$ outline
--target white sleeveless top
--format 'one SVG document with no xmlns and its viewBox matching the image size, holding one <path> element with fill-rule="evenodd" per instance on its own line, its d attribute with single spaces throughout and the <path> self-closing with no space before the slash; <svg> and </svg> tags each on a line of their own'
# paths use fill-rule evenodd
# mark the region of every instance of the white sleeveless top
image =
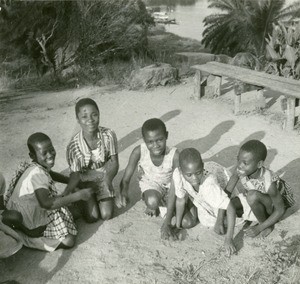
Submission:
<svg viewBox="0 0 300 284">
<path fill-rule="evenodd" d="M 141 153 L 140 159 L 138 164 L 139 184 L 142 191 L 149 189 L 156 189 L 160 190 L 162 188 L 169 188 L 171 182 L 173 167 L 173 158 L 176 151 L 176 147 L 166 147 L 166 153 L 163 160 L 162 164 L 159 166 L 155 166 L 152 161 L 150 156 L 150 152 L 147 147 L 145 143 L 140 145 Z"/>
</svg>

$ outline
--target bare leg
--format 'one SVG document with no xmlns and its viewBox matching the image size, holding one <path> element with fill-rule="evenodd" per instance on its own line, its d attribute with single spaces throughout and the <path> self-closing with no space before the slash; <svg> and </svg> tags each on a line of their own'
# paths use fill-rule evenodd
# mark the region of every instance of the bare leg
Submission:
<svg viewBox="0 0 300 284">
<path fill-rule="evenodd" d="M 84 218 L 86 222 L 91 223 L 98 221 L 100 218 L 100 213 L 98 204 L 96 200 L 96 195 L 94 194 L 90 200 L 86 201 L 81 201 L 80 204 L 82 208 L 83 212 L 83 218 Z"/>
<path fill-rule="evenodd" d="M 107 198 L 100 201 L 99 204 L 101 219 L 106 220 L 108 220 L 112 218 L 113 216 L 114 207 L 114 203 L 113 198 Z"/>
<path fill-rule="evenodd" d="M 266 194 L 264 194 L 255 190 L 252 190 L 248 192 L 247 197 L 247 201 L 249 204 L 254 214 L 259 222 L 260 223 L 264 222 L 272 213 L 273 212 L 273 208 L 271 198 Z M 259 236 L 265 237 L 269 235 L 273 230 L 274 229 L 274 225 L 267 228 L 259 234 L 261 235 Z"/>
<path fill-rule="evenodd" d="M 159 214 L 159 209 L 158 209 L 162 196 L 159 192 L 155 190 L 149 189 L 150 190 L 146 190 L 143 195 L 147 207 L 144 213 L 150 216 L 158 216 Z"/>
<path fill-rule="evenodd" d="M 193 204 L 190 199 L 189 199 L 187 203 L 187 206 L 185 211 L 184 214 L 182 221 L 182 228 L 187 229 L 194 227 L 198 222 L 197 209 Z"/>
<path fill-rule="evenodd" d="M 65 238 L 60 244 L 57 248 L 58 249 L 68 249 L 72 248 L 75 244 L 75 239 L 76 237 L 74 235 L 68 234 Z"/>
</svg>

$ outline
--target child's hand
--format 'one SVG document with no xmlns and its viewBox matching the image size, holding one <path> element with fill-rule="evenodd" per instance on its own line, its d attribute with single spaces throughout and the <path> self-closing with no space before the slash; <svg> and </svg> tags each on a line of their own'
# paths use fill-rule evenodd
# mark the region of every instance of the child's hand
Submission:
<svg viewBox="0 0 300 284">
<path fill-rule="evenodd" d="M 245 233 L 248 236 L 253 238 L 260 234 L 261 233 L 261 229 L 260 229 L 259 225 L 255 225 L 257 226 L 253 226 L 246 230 Z"/>
<path fill-rule="evenodd" d="M 223 235 L 225 234 L 225 230 L 224 223 L 220 221 L 217 221 L 214 226 L 214 229 L 215 233 L 220 234 L 218 235 Z"/>
<path fill-rule="evenodd" d="M 175 241 L 176 240 L 178 240 L 178 229 L 174 230 L 171 225 L 167 224 L 163 224 L 161 228 L 161 238 L 165 240 L 168 240 L 171 236 L 171 239 Z"/>
<path fill-rule="evenodd" d="M 233 238 L 225 238 L 224 245 L 226 253 L 229 256 L 233 254 L 236 254 L 237 252 L 236 248 L 232 239 Z"/>
<path fill-rule="evenodd" d="M 23 232 L 30 237 L 34 238 L 38 238 L 43 236 L 44 232 L 45 231 L 47 226 L 45 225 L 43 226 L 41 226 L 31 230 L 28 230 L 28 229 Z"/>
<path fill-rule="evenodd" d="M 241 178 L 245 177 L 246 175 L 244 171 L 240 170 L 237 168 L 236 169 L 236 174 Z"/>
</svg>

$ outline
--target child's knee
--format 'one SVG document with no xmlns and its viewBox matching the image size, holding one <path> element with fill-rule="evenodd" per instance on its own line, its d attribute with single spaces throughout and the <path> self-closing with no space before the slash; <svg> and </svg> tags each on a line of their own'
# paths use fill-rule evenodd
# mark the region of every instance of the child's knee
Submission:
<svg viewBox="0 0 300 284">
<path fill-rule="evenodd" d="M 70 248 L 74 247 L 76 238 L 76 236 L 70 234 L 69 233 L 61 243 L 64 247 L 64 248 L 68 249 L 66 248 Z"/>
<path fill-rule="evenodd" d="M 188 229 L 194 227 L 197 223 L 197 219 L 191 216 L 191 214 L 187 215 L 185 215 L 182 220 L 182 224 L 181 224 L 183 228 Z"/>
<path fill-rule="evenodd" d="M 150 195 L 152 196 L 148 196 L 146 199 L 145 197 L 145 200 L 147 207 L 154 210 L 158 208 L 159 206 L 159 198 L 156 196 L 155 195 Z"/>
<path fill-rule="evenodd" d="M 101 219 L 106 221 L 107 220 L 111 219 L 113 216 L 113 211 L 111 210 L 104 210 L 106 211 L 102 211 L 101 214 Z"/>
</svg>

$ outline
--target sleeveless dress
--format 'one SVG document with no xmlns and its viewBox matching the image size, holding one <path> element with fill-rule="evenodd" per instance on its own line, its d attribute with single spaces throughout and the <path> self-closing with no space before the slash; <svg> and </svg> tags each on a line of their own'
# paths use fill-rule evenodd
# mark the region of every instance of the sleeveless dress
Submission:
<svg viewBox="0 0 300 284">
<path fill-rule="evenodd" d="M 166 147 L 166 153 L 163 161 L 160 166 L 155 166 L 152 161 L 150 156 L 150 152 L 147 147 L 145 143 L 140 145 L 141 149 L 141 156 L 138 165 L 138 174 L 139 184 L 142 194 L 147 190 L 156 190 L 162 194 L 162 202 L 165 203 L 166 201 L 166 196 L 170 186 L 172 176 L 173 168 L 173 158 L 176 151 L 176 147 Z"/>
</svg>

